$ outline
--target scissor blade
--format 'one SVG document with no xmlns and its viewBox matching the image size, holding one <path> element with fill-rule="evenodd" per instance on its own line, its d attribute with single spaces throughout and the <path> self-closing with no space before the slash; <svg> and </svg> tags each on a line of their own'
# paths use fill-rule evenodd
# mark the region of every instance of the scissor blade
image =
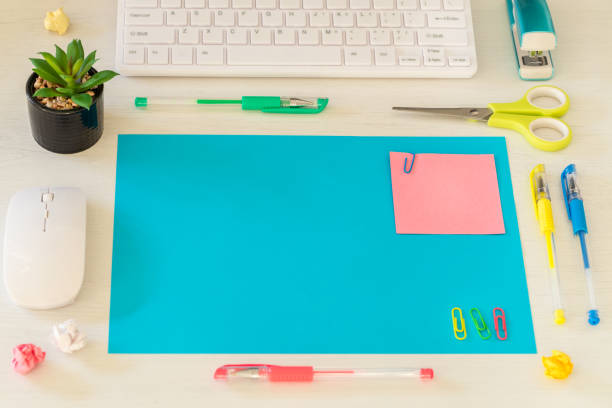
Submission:
<svg viewBox="0 0 612 408">
<path fill-rule="evenodd" d="M 465 119 L 468 119 L 482 121 L 487 121 L 490 116 L 493 112 L 487 108 L 433 108 L 411 107 L 394 107 L 391 109 L 395 110 L 417 112 L 434 114 Z"/>
</svg>

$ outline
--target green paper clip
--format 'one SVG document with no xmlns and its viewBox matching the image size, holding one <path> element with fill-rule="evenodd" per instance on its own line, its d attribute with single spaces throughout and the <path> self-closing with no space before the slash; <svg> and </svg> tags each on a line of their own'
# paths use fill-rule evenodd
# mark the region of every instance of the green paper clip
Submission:
<svg viewBox="0 0 612 408">
<path fill-rule="evenodd" d="M 492 334 L 485 322 L 478 308 L 472 308 L 470 311 L 470 315 L 478 332 L 478 333 L 482 340 L 486 340 L 490 338 Z M 483 336 L 483 332 L 489 333 L 487 334 L 489 335 Z M 476 316 L 475 314 L 476 311 Z"/>
</svg>

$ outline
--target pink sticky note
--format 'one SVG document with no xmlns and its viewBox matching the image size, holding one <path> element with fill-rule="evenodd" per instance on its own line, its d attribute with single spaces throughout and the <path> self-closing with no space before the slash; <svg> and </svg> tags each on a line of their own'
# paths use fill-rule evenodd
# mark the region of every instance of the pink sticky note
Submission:
<svg viewBox="0 0 612 408">
<path fill-rule="evenodd" d="M 488 154 L 418 154 L 390 152 L 390 161 L 396 228 L 397 234 L 504 234 L 505 230 L 498 186 L 494 155 Z"/>
</svg>

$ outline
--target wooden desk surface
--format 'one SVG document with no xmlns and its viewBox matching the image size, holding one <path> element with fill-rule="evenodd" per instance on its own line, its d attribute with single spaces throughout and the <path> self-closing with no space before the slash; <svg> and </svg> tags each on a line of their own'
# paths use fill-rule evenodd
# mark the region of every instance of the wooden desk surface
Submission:
<svg viewBox="0 0 612 408">
<path fill-rule="evenodd" d="M 413 117 L 390 111 L 393 104 L 474 105 L 516 99 L 533 84 L 517 78 L 504 1 L 472 0 L 480 72 L 470 80 L 257 79 L 117 78 L 106 86 L 105 135 L 95 147 L 81 154 L 62 156 L 44 151 L 31 139 L 23 87 L 30 70 L 29 56 L 75 37 L 81 38 L 87 50 L 98 49 L 99 68 L 111 68 L 114 62 L 116 1 L 38 0 L 4 1 L 0 5 L 0 233 L 4 230 L 4 216 L 10 196 L 24 186 L 67 185 L 83 188 L 88 198 L 87 267 L 84 285 L 76 303 L 60 310 L 37 312 L 23 310 L 11 304 L 3 287 L 0 291 L 0 362 L 0 407 L 126 406 L 283 407 L 390 406 L 465 407 L 495 406 L 612 407 L 611 351 L 612 327 L 612 225 L 608 203 L 612 200 L 612 25 L 612 3 L 601 0 L 549 0 L 560 42 L 554 57 L 557 73 L 552 83 L 565 89 L 572 98 L 572 108 L 565 118 L 576 134 L 569 148 L 556 154 L 536 151 L 517 134 L 469 123 Z M 508 147 L 539 355 L 262 356 L 176 355 L 107 355 L 107 347 L 117 133 L 226 133 L 437 136 L 507 135 Z M 537 162 L 544 162 L 552 174 L 557 174 L 572 160 L 579 167 L 588 211 L 594 275 L 603 323 L 596 328 L 586 326 L 586 293 L 576 245 L 563 210 L 559 183 L 551 183 L 554 210 L 558 229 L 558 252 L 568 323 L 562 328 L 552 324 L 550 291 L 543 254 L 543 242 L 538 232 L 529 195 L 528 172 Z M 436 381 L 429 384 L 412 383 L 401 387 L 384 383 L 322 383 L 306 385 L 247 385 L 231 387 L 212 381 L 213 368 L 228 362 L 266 361 L 271 363 L 340 366 L 433 366 L 436 371 Z M 156 115 L 132 109 L 133 96 L 153 93 L 160 95 L 189 95 L 298 94 L 330 96 L 332 102 L 324 116 L 308 117 L 239 113 L 229 109 L 210 109 L 199 113 L 178 111 Z M 91 340 L 85 349 L 73 355 L 63 355 L 48 342 L 51 324 L 75 317 Z M 40 344 L 48 352 L 45 364 L 26 377 L 15 374 L 9 367 L 12 346 L 25 342 Z M 574 360 L 574 373 L 567 381 L 553 381 L 544 377 L 540 357 L 554 349 L 566 351 Z M 63 5 L 73 24 L 65 38 L 46 32 L 41 25 L 45 12 Z M 171 329 L 172 322 L 160 322 L 159 331 Z"/>
</svg>

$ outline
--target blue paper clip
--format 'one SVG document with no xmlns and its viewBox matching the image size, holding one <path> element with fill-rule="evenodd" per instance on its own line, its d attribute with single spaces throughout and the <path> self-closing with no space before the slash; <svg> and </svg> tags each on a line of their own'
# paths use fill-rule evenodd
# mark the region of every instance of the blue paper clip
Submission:
<svg viewBox="0 0 612 408">
<path fill-rule="evenodd" d="M 478 332 L 478 333 L 482 340 L 486 340 L 490 338 L 492 334 L 485 322 L 478 308 L 472 308 L 470 311 L 470 315 Z M 482 333 L 488 333 L 486 336 Z"/>
<path fill-rule="evenodd" d="M 407 174 L 409 174 L 412 170 L 416 156 L 416 154 L 412 154 L 412 160 L 410 165 L 410 169 L 407 170 L 408 158 L 407 156 L 405 159 L 404 168 L 404 172 Z"/>
</svg>

